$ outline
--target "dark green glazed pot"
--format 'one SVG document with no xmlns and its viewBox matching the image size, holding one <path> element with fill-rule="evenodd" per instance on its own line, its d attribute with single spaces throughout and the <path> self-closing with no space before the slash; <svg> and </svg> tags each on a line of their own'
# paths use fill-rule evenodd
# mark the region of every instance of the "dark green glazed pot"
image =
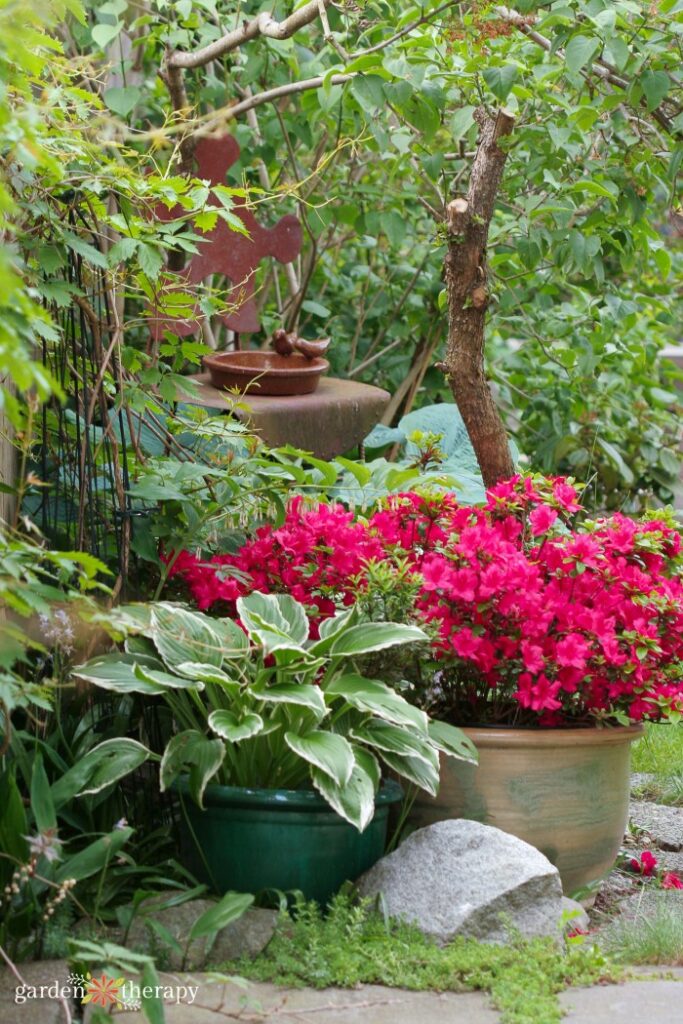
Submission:
<svg viewBox="0 0 683 1024">
<path fill-rule="evenodd" d="M 180 779 L 175 788 L 182 800 L 181 824 L 186 835 L 185 856 L 187 865 L 199 879 L 221 894 L 229 890 L 255 892 L 263 889 L 300 890 L 306 897 L 325 905 L 345 881 L 357 879 L 383 855 L 386 843 L 389 807 L 403 798 L 401 787 L 394 781 L 385 782 L 376 796 L 376 814 L 363 833 L 337 815 L 316 792 L 305 790 L 260 790 L 214 785 L 208 785 L 204 795 L 205 810 L 200 809 L 189 796 L 186 781 Z"/>
</svg>

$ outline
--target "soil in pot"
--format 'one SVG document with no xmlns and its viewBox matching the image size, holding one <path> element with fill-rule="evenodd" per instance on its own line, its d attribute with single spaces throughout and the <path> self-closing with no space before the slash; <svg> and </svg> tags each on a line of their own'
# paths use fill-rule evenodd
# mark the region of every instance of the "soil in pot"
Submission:
<svg viewBox="0 0 683 1024">
<path fill-rule="evenodd" d="M 324 906 L 345 881 L 357 879 L 383 855 L 386 845 L 389 807 L 402 799 L 401 786 L 388 780 L 376 795 L 376 814 L 363 834 L 335 813 L 316 792 L 304 790 L 254 790 L 222 786 L 208 786 L 204 796 L 205 810 L 199 809 L 187 794 L 187 785 L 181 782 L 177 787 L 182 799 L 181 827 L 186 834 L 185 860 L 189 869 L 219 894 L 229 890 L 256 892 L 265 889 L 276 889 L 285 892 L 300 890 L 307 899 L 314 899 Z"/>
</svg>

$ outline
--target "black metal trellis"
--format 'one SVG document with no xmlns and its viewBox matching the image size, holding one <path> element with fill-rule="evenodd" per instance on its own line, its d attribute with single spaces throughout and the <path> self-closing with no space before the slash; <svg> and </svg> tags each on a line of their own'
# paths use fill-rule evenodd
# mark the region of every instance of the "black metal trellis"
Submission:
<svg viewBox="0 0 683 1024">
<path fill-rule="evenodd" d="M 115 326 L 112 321 L 111 294 L 106 271 L 72 250 L 68 250 L 68 262 L 62 272 L 63 281 L 76 289 L 71 304 L 51 311 L 61 329 L 58 341 L 43 341 L 42 361 L 59 383 L 66 397 L 64 404 L 55 399 L 43 405 L 41 441 L 38 468 L 43 486 L 28 493 L 27 509 L 45 534 L 61 548 L 90 552 L 116 570 L 118 575 L 117 590 L 125 593 L 130 553 L 131 503 L 128 495 L 129 479 L 129 446 L 120 399 L 121 370 L 117 345 L 112 343 Z M 65 216 L 71 229 L 101 252 L 99 238 L 85 218 L 75 196 L 65 201 Z"/>
</svg>

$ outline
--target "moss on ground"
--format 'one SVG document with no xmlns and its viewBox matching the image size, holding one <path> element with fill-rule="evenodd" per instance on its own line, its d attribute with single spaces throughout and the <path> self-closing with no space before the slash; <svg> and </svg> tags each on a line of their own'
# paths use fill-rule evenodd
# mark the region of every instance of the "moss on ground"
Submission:
<svg viewBox="0 0 683 1024">
<path fill-rule="evenodd" d="M 434 944 L 412 925 L 386 920 L 366 904 L 354 904 L 345 896 L 336 897 L 324 918 L 316 904 L 299 905 L 293 918 L 284 914 L 275 935 L 263 953 L 255 959 L 235 961 L 221 968 L 249 979 L 299 987 L 352 987 L 362 984 L 376 984 L 405 989 L 460 992 L 476 990 L 489 993 L 494 1006 L 501 1011 L 503 1024 L 556 1024 L 563 1015 L 556 994 L 571 986 L 591 985 L 604 980 L 618 981 L 621 975 L 593 945 L 571 943 L 565 950 L 549 939 L 524 940 L 518 936 L 507 946 L 490 945 L 460 938 L 443 948 Z"/>
</svg>

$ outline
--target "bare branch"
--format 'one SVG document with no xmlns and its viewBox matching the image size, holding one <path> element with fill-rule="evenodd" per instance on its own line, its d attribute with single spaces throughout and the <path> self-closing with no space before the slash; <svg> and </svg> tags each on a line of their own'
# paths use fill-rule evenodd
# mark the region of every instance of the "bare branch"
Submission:
<svg viewBox="0 0 683 1024">
<path fill-rule="evenodd" d="M 238 48 L 245 43 L 260 36 L 277 39 L 285 39 L 320 16 L 321 9 L 325 10 L 333 0 L 311 0 L 281 22 L 274 19 L 270 12 L 264 11 L 249 21 L 245 21 L 237 28 L 203 48 L 192 52 L 176 51 L 168 57 L 167 64 L 168 68 L 182 68 L 187 69 L 202 66 Z"/>
<path fill-rule="evenodd" d="M 313 78 L 296 82 L 291 82 L 251 96 L 238 103 L 225 106 L 212 112 L 202 133 L 212 130 L 212 127 L 233 119 L 246 112 L 256 107 L 284 96 L 295 94 L 312 89 L 321 87 L 325 81 L 325 76 L 318 76 Z M 355 74 L 338 74 L 330 76 L 327 80 L 330 85 L 342 84 L 354 78 Z"/>
<path fill-rule="evenodd" d="M 376 52 L 385 48 L 407 35 L 416 28 L 433 20 L 441 13 L 448 9 L 459 5 L 460 0 L 448 0 L 448 1 L 429 13 L 424 15 L 412 22 L 390 37 L 370 47 L 359 50 L 349 55 L 350 60 L 355 58 Z"/>
</svg>

